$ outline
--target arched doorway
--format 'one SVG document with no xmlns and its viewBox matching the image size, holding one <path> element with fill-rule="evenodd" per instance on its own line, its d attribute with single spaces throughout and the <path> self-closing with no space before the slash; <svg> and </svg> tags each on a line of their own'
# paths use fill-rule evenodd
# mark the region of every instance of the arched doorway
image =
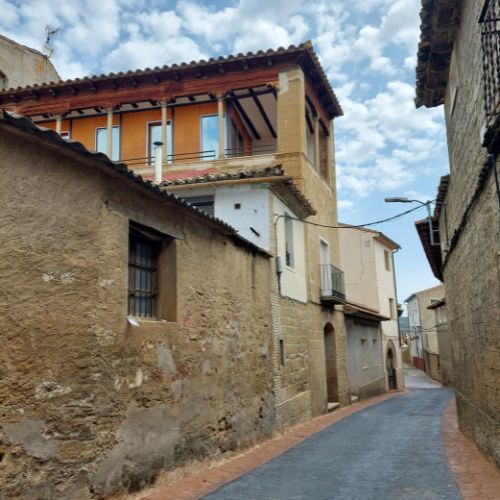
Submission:
<svg viewBox="0 0 500 500">
<path fill-rule="evenodd" d="M 386 357 L 386 366 L 387 372 L 388 386 L 389 390 L 393 389 L 397 389 L 396 363 L 393 347 L 389 346 Z"/>
<path fill-rule="evenodd" d="M 339 401 L 338 390 L 338 381 L 337 372 L 336 355 L 335 330 L 332 324 L 328 322 L 324 327 L 324 339 L 325 361 L 326 376 L 327 396 L 327 403 L 334 403 Z"/>
</svg>

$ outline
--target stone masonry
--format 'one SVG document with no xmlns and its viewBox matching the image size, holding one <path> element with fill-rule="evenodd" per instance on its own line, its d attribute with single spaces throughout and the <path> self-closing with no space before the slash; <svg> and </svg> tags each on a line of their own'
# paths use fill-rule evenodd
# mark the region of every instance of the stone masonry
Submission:
<svg viewBox="0 0 500 500">
<path fill-rule="evenodd" d="M 102 497 L 120 489 L 135 490 L 152 481 L 159 470 L 249 446 L 272 435 L 275 425 L 273 397 L 269 259 L 252 246 L 225 235 L 223 226 L 156 193 L 110 167 L 103 168 L 103 160 L 81 155 L 78 149 L 50 136 L 47 140 L 30 132 L 12 130 L 0 122 L 1 223 L 0 308 L 3 321 L 0 338 L 0 499 L 82 499 Z M 137 327 L 127 323 L 127 287 L 129 220 L 135 217 L 175 237 L 162 248 L 160 267 L 169 284 L 159 298 L 170 303 L 167 316 L 158 320 L 142 320 Z"/>
<path fill-rule="evenodd" d="M 500 211 L 492 168 L 484 179 L 484 184 L 474 204 L 465 217 L 464 213 L 478 186 L 479 174 L 487 157 L 487 151 L 482 145 L 482 129 L 485 119 L 483 96 L 483 61 L 479 18 L 485 1 L 465 0 L 453 3 L 462 5 L 451 60 L 451 68 L 447 68 L 449 74 L 445 96 L 445 110 L 450 166 L 450 183 L 445 197 L 448 235 L 446 231 L 444 210 L 441 211 L 440 224 L 441 242 L 450 241 L 455 231 L 461 232 L 450 251 L 443 252 L 448 324 L 452 341 L 453 361 L 453 383 L 456 393 L 459 424 L 464 433 L 473 439 L 484 453 L 500 467 L 500 327 Z M 436 26 L 432 32 L 440 33 Z"/>
</svg>

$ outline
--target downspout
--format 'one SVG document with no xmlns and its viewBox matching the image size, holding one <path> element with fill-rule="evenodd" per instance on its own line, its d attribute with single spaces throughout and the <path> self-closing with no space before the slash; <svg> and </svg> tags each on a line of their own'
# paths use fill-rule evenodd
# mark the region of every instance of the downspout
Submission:
<svg viewBox="0 0 500 500">
<path fill-rule="evenodd" d="M 396 278 L 395 267 L 395 263 L 394 254 L 398 252 L 401 248 L 397 248 L 394 252 L 391 253 L 392 258 L 392 262 L 393 278 L 395 295 L 396 303 L 397 326 L 398 332 L 399 343 L 400 349 L 402 346 L 402 340 L 400 327 L 399 316 L 397 311 L 398 299 Z"/>
</svg>

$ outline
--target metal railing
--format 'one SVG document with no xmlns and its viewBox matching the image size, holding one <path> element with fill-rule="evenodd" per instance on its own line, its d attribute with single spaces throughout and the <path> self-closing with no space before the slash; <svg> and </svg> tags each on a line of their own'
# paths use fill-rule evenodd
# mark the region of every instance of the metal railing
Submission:
<svg viewBox="0 0 500 500">
<path fill-rule="evenodd" d="M 218 160 L 216 150 L 206 150 L 204 151 L 199 151 L 170 154 L 167 155 L 167 163 L 171 164 L 188 163 L 204 161 L 211 161 Z M 255 146 L 244 146 L 236 148 L 226 148 L 224 158 L 228 159 L 247 156 L 252 156 L 268 154 L 274 154 L 276 151 L 276 144 L 262 144 Z M 132 168 L 146 168 L 154 166 L 155 160 L 153 155 L 148 157 L 132 158 L 120 160 Z"/>
<path fill-rule="evenodd" d="M 500 0 L 486 0 L 480 19 L 481 27 L 482 60 L 483 64 L 483 80 L 484 102 L 487 128 L 494 126 L 496 120 L 499 112 L 500 98 Z"/>
<path fill-rule="evenodd" d="M 338 300 L 343 301 L 346 299 L 344 277 L 344 272 L 333 265 L 329 264 L 322 264 L 320 267 L 320 284 L 321 288 L 320 295 L 323 300 Z"/>
<path fill-rule="evenodd" d="M 232 148 L 225 148 L 225 157 L 228 158 L 238 157 L 245 156 L 251 156 L 267 154 L 273 154 L 277 151 L 276 144 L 270 143 L 272 144 L 263 144 L 255 145 L 243 146 Z"/>
</svg>

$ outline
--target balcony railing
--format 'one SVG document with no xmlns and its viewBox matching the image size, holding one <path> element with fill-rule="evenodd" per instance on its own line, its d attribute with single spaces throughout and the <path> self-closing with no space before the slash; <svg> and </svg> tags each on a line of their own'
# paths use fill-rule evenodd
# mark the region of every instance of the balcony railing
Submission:
<svg viewBox="0 0 500 500">
<path fill-rule="evenodd" d="M 493 143 L 493 149 L 498 148 L 496 145 L 499 141 L 500 83 L 500 0 L 486 0 L 480 19 L 481 27 L 482 60 L 483 66 L 483 80 L 484 102 L 487 128 L 484 140 L 484 146 L 489 146 Z"/>
<path fill-rule="evenodd" d="M 208 161 L 214 161 L 219 159 L 215 150 L 207 150 L 203 151 L 199 151 L 171 154 L 167 155 L 167 160 L 170 165 L 174 164 L 193 163 Z M 234 148 L 226 148 L 224 158 L 228 159 L 242 157 L 272 154 L 276 152 L 276 144 L 260 144 L 262 145 Z M 133 158 L 120 160 L 125 163 L 132 169 L 137 169 L 150 168 L 154 167 L 155 159 L 154 155 L 149 157 Z"/>
<path fill-rule="evenodd" d="M 344 278 L 344 272 L 333 265 L 328 264 L 320 265 L 320 281 L 321 289 L 320 293 L 322 301 L 335 303 L 342 302 L 346 300 Z"/>
</svg>

